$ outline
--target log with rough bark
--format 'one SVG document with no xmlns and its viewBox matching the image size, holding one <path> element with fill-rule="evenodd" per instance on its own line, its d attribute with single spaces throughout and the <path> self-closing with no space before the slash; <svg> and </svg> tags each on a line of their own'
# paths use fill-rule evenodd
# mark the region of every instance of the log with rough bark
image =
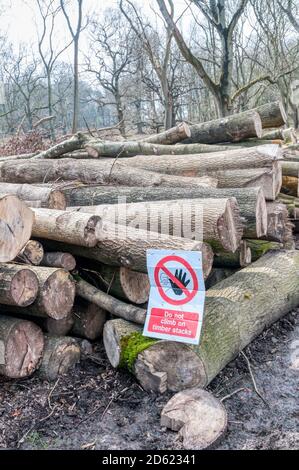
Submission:
<svg viewBox="0 0 299 470">
<path fill-rule="evenodd" d="M 295 197 L 299 197 L 299 178 L 297 177 L 287 176 L 283 176 L 282 181 L 282 186 L 281 190 L 282 192 Z"/>
<path fill-rule="evenodd" d="M 195 177 L 208 175 L 211 173 L 223 170 L 234 170 L 272 167 L 274 162 L 282 159 L 282 152 L 278 145 L 270 144 L 251 148 L 227 150 L 208 154 L 180 155 L 163 155 L 162 157 L 154 155 L 148 156 L 141 155 L 121 161 L 131 167 L 165 174 Z"/>
<path fill-rule="evenodd" d="M 31 183 L 54 182 L 58 180 L 67 181 L 81 181 L 82 183 L 91 184 L 95 183 L 104 185 L 111 184 L 145 187 L 143 186 L 183 187 L 188 188 L 206 186 L 216 187 L 218 182 L 214 178 L 208 177 L 197 178 L 181 177 L 169 175 L 163 175 L 150 171 L 146 171 L 134 168 L 128 168 L 127 166 L 113 160 L 76 160 L 72 159 L 48 160 L 35 160 L 12 162 L 4 162 L 0 163 L 0 181 L 4 182 L 25 183 Z"/>
<path fill-rule="evenodd" d="M 35 273 L 29 269 L 25 268 L 22 266 L 14 264 L 2 263 L 4 264 L 0 264 L 0 304 L 25 307 L 33 303 L 38 294 L 39 286 L 37 277 Z"/>
<path fill-rule="evenodd" d="M 80 347 L 74 338 L 66 337 L 45 336 L 45 344 L 43 358 L 38 373 L 41 378 L 45 380 L 52 381 L 56 380 L 61 375 L 65 374 L 77 364 L 80 360 Z"/>
<path fill-rule="evenodd" d="M 189 145 L 191 144 L 171 145 L 162 145 L 140 141 L 139 142 L 133 141 L 118 142 L 106 141 L 90 141 L 85 147 L 89 157 L 96 158 L 103 157 L 118 158 L 133 157 L 137 155 L 146 155 L 150 156 L 155 155 L 159 156 L 168 155 L 180 155 L 198 153 L 210 153 L 225 150 L 218 146 L 209 146 L 205 144 L 198 144 Z"/>
<path fill-rule="evenodd" d="M 66 140 L 62 142 L 57 144 L 50 148 L 31 158 L 36 159 L 50 159 L 59 157 L 66 153 L 75 151 L 83 148 L 84 143 L 88 140 L 82 133 L 77 133 L 77 134 Z"/>
<path fill-rule="evenodd" d="M 28 307 L 24 308 L 13 307 L 18 314 L 27 314 L 39 317 L 50 317 L 56 319 L 61 319 L 66 317 L 70 312 L 74 303 L 75 291 L 75 285 L 68 272 L 62 269 L 49 268 L 38 266 L 29 266 L 26 268 L 34 272 L 38 278 L 39 290 L 36 300 Z M 15 311 L 10 309 L 6 311 L 12 312 Z"/>
<path fill-rule="evenodd" d="M 12 194 L 16 196 L 20 199 L 28 203 L 33 206 L 36 202 L 39 207 L 43 207 L 51 209 L 64 210 L 66 206 L 66 202 L 64 194 L 60 191 L 51 187 L 35 186 L 24 184 L 4 183 L 0 183 L 0 194 Z"/>
<path fill-rule="evenodd" d="M 41 330 L 38 326 L 31 322 L 14 318 L 8 316 L 0 315 L 0 374 L 10 378 L 22 378 L 30 375 L 36 370 L 40 363 L 42 357 L 44 346 L 44 337 Z"/>
<path fill-rule="evenodd" d="M 15 261 L 19 263 L 22 263 L 36 266 L 40 265 L 44 255 L 43 245 L 39 242 L 34 240 L 29 240 L 16 258 Z"/>
<path fill-rule="evenodd" d="M 251 251 L 252 262 L 256 261 L 269 251 L 274 250 L 279 250 L 283 247 L 281 243 L 268 241 L 266 240 L 251 240 L 247 239 L 246 242 Z"/>
<path fill-rule="evenodd" d="M 293 144 L 297 143 L 297 140 L 295 130 L 292 128 L 285 129 L 281 128 L 282 129 L 274 129 L 270 131 L 265 132 L 262 137 L 262 139 L 269 140 L 281 140 L 289 144 L 289 143 Z"/>
<path fill-rule="evenodd" d="M 260 117 L 258 113 L 254 111 L 249 111 L 251 112 L 242 113 L 229 116 L 215 120 L 194 125 L 190 125 L 191 135 L 187 142 L 198 142 L 207 144 L 211 144 L 225 142 L 236 142 L 253 137 L 262 137 L 262 125 Z"/>
<path fill-rule="evenodd" d="M 213 258 L 213 253 L 211 247 L 205 243 L 146 231 L 118 225 L 103 221 L 102 227 L 99 233 L 98 242 L 95 248 L 91 248 L 81 247 L 73 245 L 45 240 L 44 245 L 50 249 L 63 249 L 75 255 L 94 260 L 99 261 L 105 264 L 115 266 L 122 266 L 136 271 L 147 272 L 146 259 L 146 253 L 148 249 L 182 250 L 197 251 L 201 251 L 203 256 L 203 271 L 205 276 L 208 276 L 212 266 Z"/>
<path fill-rule="evenodd" d="M 230 198 L 228 199 L 189 199 L 165 201 L 144 202 L 128 204 L 107 205 L 95 206 L 80 206 L 76 208 L 71 207 L 67 210 L 73 211 L 86 212 L 100 216 L 103 219 L 117 224 L 126 225 L 140 229 L 198 240 L 202 240 L 211 245 L 215 251 L 219 248 L 234 252 L 239 247 L 243 232 L 243 227 L 236 198 Z"/>
<path fill-rule="evenodd" d="M 279 100 L 274 102 L 268 103 L 260 106 L 254 109 L 259 115 L 261 119 L 263 129 L 268 128 L 272 128 L 281 127 L 285 125 L 287 121 L 287 115 L 283 105 Z"/>
<path fill-rule="evenodd" d="M 299 251 L 290 251 L 281 250 L 268 253 L 256 262 L 233 275 L 206 292 L 204 325 L 201 340 L 197 347 L 168 341 L 156 341 L 143 337 L 141 328 L 121 319 L 108 321 L 104 328 L 104 344 L 109 360 L 114 367 L 121 366 L 129 368 L 135 375 L 145 390 L 163 392 L 167 390 L 176 391 L 193 387 L 206 387 L 226 365 L 234 359 L 256 336 L 291 310 L 299 305 L 299 285 L 298 281 L 299 259 Z"/>
<path fill-rule="evenodd" d="M 177 143 L 191 136 L 191 132 L 189 126 L 185 122 L 181 122 L 176 126 L 158 134 L 151 135 L 147 137 L 142 138 L 142 142 L 152 143 L 156 144 L 169 145 Z"/>
<path fill-rule="evenodd" d="M 61 268 L 67 271 L 72 271 L 75 269 L 76 265 L 76 260 L 73 255 L 69 253 L 61 252 L 45 252 L 41 262 L 42 267 L 43 266 L 57 268 Z"/>
<path fill-rule="evenodd" d="M 32 235 L 39 238 L 67 242 L 71 244 L 89 247 L 95 246 L 97 242 L 97 232 L 100 226 L 101 219 L 96 215 L 91 216 L 87 214 L 75 212 L 58 211 L 56 210 L 35 208 L 33 210 L 35 215 L 35 219 L 32 230 Z"/>
<path fill-rule="evenodd" d="M 215 255 L 213 265 L 214 268 L 225 268 L 236 269 L 246 267 L 252 262 L 251 252 L 250 248 L 245 240 L 242 241 L 239 248 L 234 253 L 228 252 L 219 252 Z"/>
<path fill-rule="evenodd" d="M 148 301 L 150 287 L 147 274 L 138 272 L 122 267 L 110 266 L 81 258 L 79 261 L 80 273 L 83 279 L 88 281 L 91 277 L 101 290 L 116 297 L 130 302 L 136 304 L 143 304 Z"/>
<path fill-rule="evenodd" d="M 208 188 L 194 188 L 191 190 L 176 187 L 170 188 L 155 188 L 100 186 L 79 186 L 75 187 L 69 187 L 63 190 L 69 206 L 99 205 L 107 204 L 128 203 L 182 199 L 208 198 L 215 199 L 223 199 L 232 197 L 236 197 L 240 210 L 240 214 L 245 220 L 244 236 L 252 238 L 258 238 L 266 234 L 267 226 L 267 214 L 265 197 L 261 188 L 216 189 Z"/>
<path fill-rule="evenodd" d="M 299 162 L 286 161 L 282 161 L 281 163 L 282 167 L 282 172 L 283 176 L 289 176 L 298 178 L 299 176 Z"/>
<path fill-rule="evenodd" d="M 0 196 L 0 262 L 6 262 L 15 259 L 16 257 L 30 238 L 31 234 L 34 217 L 33 212 L 27 207 L 25 203 L 13 195 L 7 195 L 5 196 Z"/>
<path fill-rule="evenodd" d="M 76 284 L 76 295 L 81 297 L 89 302 L 94 303 L 102 309 L 116 316 L 120 317 L 138 324 L 143 324 L 145 320 L 145 310 L 141 308 L 121 301 L 115 298 L 96 288 L 90 284 L 83 280 L 79 280 Z"/>
<path fill-rule="evenodd" d="M 77 299 L 77 303 L 75 304 L 72 312 L 72 316 L 74 320 L 74 323 L 71 330 L 71 334 L 74 336 L 78 336 L 90 340 L 94 340 L 102 336 L 103 328 L 105 323 L 107 319 L 107 313 L 105 310 L 94 303 L 84 301 L 84 299 Z"/>
</svg>

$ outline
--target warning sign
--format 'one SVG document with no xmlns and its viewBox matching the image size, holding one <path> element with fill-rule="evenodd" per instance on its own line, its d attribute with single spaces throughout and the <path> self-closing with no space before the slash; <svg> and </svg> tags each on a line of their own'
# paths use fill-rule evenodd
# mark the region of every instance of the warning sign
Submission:
<svg viewBox="0 0 299 470">
<path fill-rule="evenodd" d="M 166 250 L 148 250 L 147 255 L 147 265 L 149 278 L 151 287 L 146 320 L 143 335 L 152 337 L 193 344 L 199 344 L 200 333 L 203 319 L 205 290 L 202 268 L 202 256 L 201 252 L 188 251 L 179 251 L 173 252 Z"/>
</svg>

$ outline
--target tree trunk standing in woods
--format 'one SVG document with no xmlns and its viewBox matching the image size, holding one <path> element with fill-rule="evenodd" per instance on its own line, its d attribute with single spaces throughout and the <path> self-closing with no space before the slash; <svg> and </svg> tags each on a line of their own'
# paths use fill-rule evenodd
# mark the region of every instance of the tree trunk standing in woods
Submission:
<svg viewBox="0 0 299 470">
<path fill-rule="evenodd" d="M 73 40 L 74 48 L 74 60 L 73 64 L 74 68 L 73 101 L 73 117 L 72 132 L 74 135 L 77 131 L 78 127 L 79 101 L 79 66 L 78 62 L 79 58 L 79 44 L 80 34 L 82 30 L 82 26 L 83 0 L 76 0 L 78 11 L 78 15 L 76 29 L 74 29 L 71 23 L 70 17 L 66 9 L 67 0 L 60 0 L 60 4 L 68 26 L 71 35 Z"/>
</svg>

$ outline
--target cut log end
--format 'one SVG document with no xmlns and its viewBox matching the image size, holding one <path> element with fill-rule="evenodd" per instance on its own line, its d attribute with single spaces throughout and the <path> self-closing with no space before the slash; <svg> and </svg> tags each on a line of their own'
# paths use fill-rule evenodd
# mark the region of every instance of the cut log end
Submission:
<svg viewBox="0 0 299 470">
<path fill-rule="evenodd" d="M 58 269 L 49 276 L 44 285 L 42 294 L 42 299 L 45 312 L 48 316 L 57 320 L 63 318 L 68 315 L 72 308 L 74 302 L 75 292 L 75 284 L 71 279 L 69 273 L 61 269 Z"/>
<path fill-rule="evenodd" d="M 67 337 L 53 337 L 47 336 L 45 343 L 45 350 L 42 363 L 39 372 L 40 376 L 44 379 L 51 381 L 56 380 L 58 376 L 65 374 L 80 361 L 80 347 L 75 339 Z"/>
<path fill-rule="evenodd" d="M 76 260 L 73 255 L 69 254 L 70 253 L 58 252 L 45 252 L 41 264 L 44 266 L 51 267 L 55 267 L 64 269 L 68 271 L 72 271 L 75 269 L 76 265 Z"/>
<path fill-rule="evenodd" d="M 130 302 L 138 304 L 142 304 L 148 301 L 150 287 L 148 278 L 148 274 L 136 272 L 122 267 L 121 266 L 119 275 L 122 288 L 126 297 Z"/>
<path fill-rule="evenodd" d="M 48 208 L 51 209 L 61 210 L 65 210 L 66 206 L 66 199 L 64 195 L 61 191 L 57 190 L 52 190 L 49 196 L 48 203 Z"/>
<path fill-rule="evenodd" d="M 263 131 L 261 118 L 260 117 L 258 113 L 256 112 L 253 117 L 254 122 L 254 126 L 257 138 L 261 138 L 262 136 Z"/>
<path fill-rule="evenodd" d="M 18 262 L 24 263 L 36 266 L 40 265 L 44 255 L 43 245 L 39 242 L 34 240 L 29 240 L 16 259 L 17 263 Z"/>
<path fill-rule="evenodd" d="M 4 360 L 0 366 L 1 373 L 6 376 L 12 378 L 21 378 L 31 375 L 37 367 L 41 359 L 44 345 L 44 338 L 42 332 L 38 326 L 28 321 L 10 319 L 10 327 L 5 341 L 1 342 L 4 346 Z"/>
<path fill-rule="evenodd" d="M 246 267 L 250 265 L 252 261 L 252 257 L 251 248 L 248 246 L 246 241 L 244 240 L 242 240 L 242 242 L 240 246 L 240 258 L 239 256 L 240 262 L 240 266 L 242 267 Z"/>
<path fill-rule="evenodd" d="M 256 232 L 257 238 L 259 238 L 263 236 L 266 236 L 267 232 L 268 221 L 267 220 L 267 208 L 264 193 L 262 189 L 260 188 L 257 196 L 256 205 Z"/>
<path fill-rule="evenodd" d="M 36 275 L 31 271 L 27 269 L 22 269 L 17 272 L 14 276 L 11 282 L 10 289 L 10 293 L 13 304 L 22 307 L 28 306 L 33 303 L 37 296 L 39 287 L 38 281 Z"/>
<path fill-rule="evenodd" d="M 87 302 L 82 299 L 73 307 L 73 316 L 74 324 L 72 330 L 72 334 L 89 340 L 94 340 L 102 336 L 103 329 L 107 318 L 107 312 L 93 303 Z"/>
</svg>

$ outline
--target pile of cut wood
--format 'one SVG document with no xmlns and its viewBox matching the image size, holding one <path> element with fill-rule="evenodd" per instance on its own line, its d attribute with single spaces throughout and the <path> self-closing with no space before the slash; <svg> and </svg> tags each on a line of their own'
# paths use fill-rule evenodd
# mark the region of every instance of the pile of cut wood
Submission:
<svg viewBox="0 0 299 470">
<path fill-rule="evenodd" d="M 9 377 L 24 377 L 36 371 L 50 381 L 79 361 L 81 353 L 90 354 L 90 342 L 103 336 L 107 356 L 114 367 L 126 367 L 134 374 L 145 389 L 163 392 L 168 389 L 174 391 L 198 385 L 204 387 L 259 333 L 299 303 L 299 251 L 295 250 L 293 234 L 294 224 L 299 217 L 298 180 L 299 158 L 294 130 L 285 128 L 286 116 L 280 102 L 274 102 L 246 112 L 210 122 L 192 125 L 182 123 L 172 129 L 139 141 L 109 142 L 81 133 L 38 154 L 0 157 L 0 263 L 0 373 Z M 204 324 L 200 345 L 195 347 L 179 343 L 153 340 L 142 336 L 149 290 L 146 263 L 147 249 L 191 250 L 202 252 L 204 273 L 207 289 Z M 184 230 L 184 219 L 187 215 L 191 230 Z M 201 213 L 201 224 L 196 220 Z"/>
</svg>

